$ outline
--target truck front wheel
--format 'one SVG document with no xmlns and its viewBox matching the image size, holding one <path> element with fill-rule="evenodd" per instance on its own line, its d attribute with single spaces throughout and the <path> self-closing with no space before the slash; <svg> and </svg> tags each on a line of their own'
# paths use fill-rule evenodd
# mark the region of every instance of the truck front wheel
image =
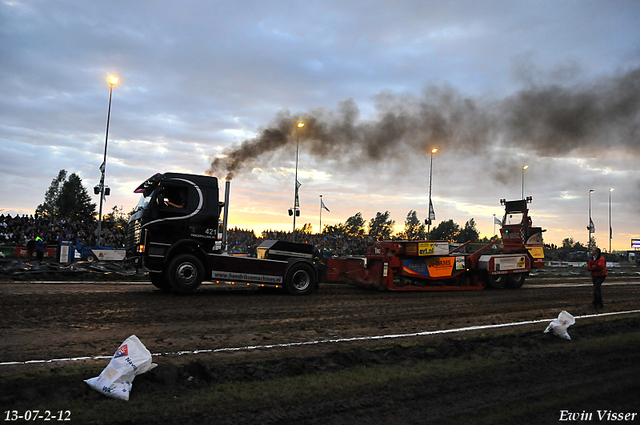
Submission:
<svg viewBox="0 0 640 425">
<path fill-rule="evenodd" d="M 292 265 L 287 272 L 286 275 L 285 283 L 287 291 L 292 295 L 305 295 L 313 292 L 317 284 L 315 270 L 309 263 L 300 262 Z"/>
<path fill-rule="evenodd" d="M 156 288 L 161 289 L 161 290 L 166 292 L 170 292 L 172 288 L 171 287 L 169 283 L 167 281 L 163 273 L 154 272 L 150 272 L 149 275 L 152 283 Z"/>
<path fill-rule="evenodd" d="M 172 288 L 177 292 L 182 293 L 190 293 L 195 291 L 202 283 L 204 276 L 204 268 L 200 260 L 195 256 L 188 254 L 183 254 L 176 257 L 170 261 L 169 266 L 166 271 L 167 275 L 167 280 Z"/>
</svg>

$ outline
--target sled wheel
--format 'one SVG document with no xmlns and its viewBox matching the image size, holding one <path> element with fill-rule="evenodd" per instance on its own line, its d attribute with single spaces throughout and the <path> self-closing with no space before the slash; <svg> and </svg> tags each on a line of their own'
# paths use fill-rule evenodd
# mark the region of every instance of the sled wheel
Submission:
<svg viewBox="0 0 640 425">
<path fill-rule="evenodd" d="M 524 284 L 526 277 L 526 273 L 514 273 L 516 274 L 512 274 L 508 275 L 507 281 L 505 285 L 506 288 L 513 289 L 519 289 Z"/>
<path fill-rule="evenodd" d="M 88 254 L 86 258 L 86 261 L 92 263 L 96 261 L 97 259 L 95 255 L 93 254 Z"/>
<path fill-rule="evenodd" d="M 303 295 L 310 294 L 314 289 L 317 283 L 314 269 L 310 264 L 302 262 L 292 264 L 286 274 L 285 285 L 288 292 L 292 295 Z"/>
<path fill-rule="evenodd" d="M 500 289 L 504 286 L 507 279 L 507 275 L 489 275 L 487 278 L 487 282 L 486 287 L 492 289 Z"/>
<path fill-rule="evenodd" d="M 168 281 L 167 281 L 162 273 L 152 272 L 149 273 L 149 274 L 152 284 L 157 288 L 161 290 L 166 292 L 170 292 L 172 288 Z"/>
<path fill-rule="evenodd" d="M 174 258 L 168 265 L 166 279 L 173 290 L 180 293 L 190 293 L 195 291 L 202 283 L 204 276 L 204 267 L 198 258 L 189 254 L 183 254 Z"/>
</svg>

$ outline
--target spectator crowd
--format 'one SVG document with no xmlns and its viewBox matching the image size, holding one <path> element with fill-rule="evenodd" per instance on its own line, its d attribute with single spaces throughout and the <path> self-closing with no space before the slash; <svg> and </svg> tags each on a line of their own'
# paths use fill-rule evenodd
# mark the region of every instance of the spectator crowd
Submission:
<svg viewBox="0 0 640 425">
<path fill-rule="evenodd" d="M 101 241 L 96 241 L 97 222 L 87 223 L 82 221 L 58 220 L 36 215 L 19 215 L 15 216 L 0 214 L 0 246 L 26 246 L 30 241 L 34 241 L 39 237 L 43 239 L 47 247 L 59 245 L 61 241 L 69 241 L 75 245 L 79 243 L 85 246 L 94 246 L 99 245 L 114 248 L 125 248 L 126 226 L 116 225 L 108 221 L 102 221 L 103 236 Z M 296 232 L 296 241 L 304 243 L 313 244 L 323 256 L 365 256 L 366 248 L 374 242 L 373 238 L 365 236 L 355 237 L 344 235 L 312 234 Z M 267 230 L 262 232 L 261 236 L 256 236 L 253 230 L 240 229 L 236 227 L 227 231 L 228 249 L 235 253 L 255 256 L 257 247 L 265 240 L 278 240 L 293 241 L 293 232 Z"/>
<path fill-rule="evenodd" d="M 78 242 L 86 246 L 93 246 L 97 245 L 96 236 L 97 223 L 87 223 L 80 221 L 69 221 L 62 219 L 57 220 L 49 218 L 30 215 L 14 216 L 1 214 L 0 219 L 0 245 L 9 246 L 26 246 L 30 240 L 34 240 L 38 237 L 44 239 L 46 246 L 56 246 L 62 241 L 71 241 L 74 245 Z M 111 222 L 103 221 L 103 236 L 100 245 L 119 249 L 124 247 L 126 229 L 122 226 L 114 226 Z"/>
<path fill-rule="evenodd" d="M 371 237 L 365 236 L 332 235 L 324 234 L 312 234 L 296 232 L 296 242 L 311 244 L 325 257 L 338 256 L 362 256 L 366 255 L 366 248 L 371 245 L 376 241 Z M 264 240 L 274 240 L 293 241 L 293 233 L 289 232 L 268 230 L 262 232 L 261 237 L 257 237 L 253 231 L 236 228 L 227 230 L 228 247 L 232 252 L 252 256 L 256 256 L 256 249 Z"/>
</svg>

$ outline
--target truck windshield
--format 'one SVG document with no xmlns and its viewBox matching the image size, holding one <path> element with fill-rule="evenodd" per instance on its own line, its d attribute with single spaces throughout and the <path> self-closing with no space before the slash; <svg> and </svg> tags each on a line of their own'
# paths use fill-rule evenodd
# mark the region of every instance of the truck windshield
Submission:
<svg viewBox="0 0 640 425">
<path fill-rule="evenodd" d="M 505 217 L 503 221 L 503 224 L 510 225 L 521 224 L 523 219 L 524 214 L 521 212 L 512 212 L 510 213 L 505 215 Z"/>
<path fill-rule="evenodd" d="M 153 192 L 152 192 L 147 196 L 142 195 L 139 200 L 138 203 L 135 208 L 134 212 L 136 212 L 146 208 L 147 206 L 151 201 L 154 195 L 155 191 Z"/>
</svg>

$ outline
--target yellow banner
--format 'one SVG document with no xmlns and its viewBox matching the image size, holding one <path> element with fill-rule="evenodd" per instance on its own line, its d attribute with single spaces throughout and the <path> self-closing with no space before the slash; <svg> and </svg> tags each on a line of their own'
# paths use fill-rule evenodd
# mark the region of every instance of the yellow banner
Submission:
<svg viewBox="0 0 640 425">
<path fill-rule="evenodd" d="M 434 255 L 434 243 L 432 242 L 421 242 L 423 243 L 419 243 L 418 250 L 419 248 L 419 255 L 422 256 Z"/>
<path fill-rule="evenodd" d="M 538 259 L 544 259 L 544 252 L 542 247 L 527 247 L 527 249 L 533 258 Z"/>
</svg>

